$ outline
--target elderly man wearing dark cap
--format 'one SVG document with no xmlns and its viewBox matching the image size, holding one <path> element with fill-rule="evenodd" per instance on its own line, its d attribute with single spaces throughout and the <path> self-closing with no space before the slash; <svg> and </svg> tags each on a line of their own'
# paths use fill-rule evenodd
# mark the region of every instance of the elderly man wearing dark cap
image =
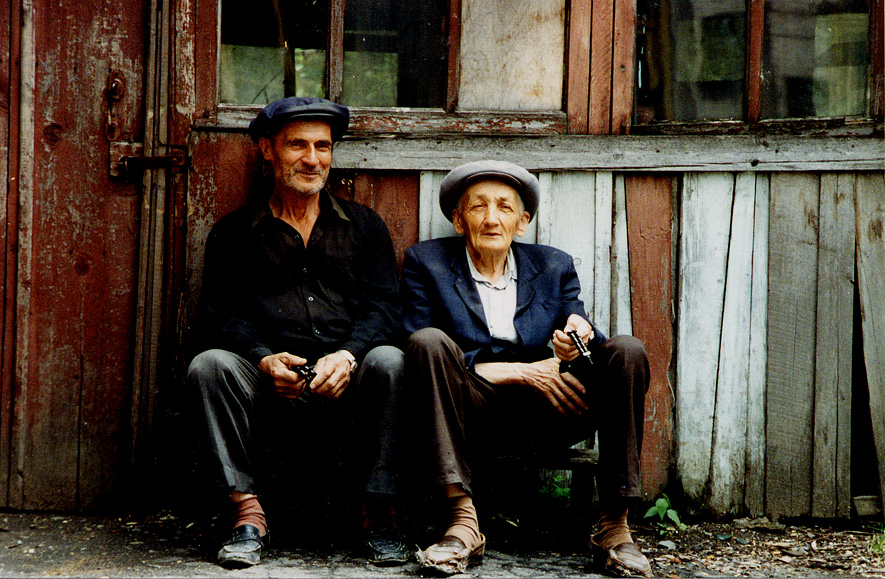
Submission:
<svg viewBox="0 0 885 579">
<path fill-rule="evenodd" d="M 325 189 L 332 159 L 333 144 L 348 129 L 349 109 L 320 98 L 291 98 L 271 102 L 250 124 L 250 135 L 273 170 L 273 188 L 269 196 L 247 205 L 222 218 L 211 230 L 206 246 L 203 291 L 210 324 L 208 349 L 195 357 L 188 370 L 188 380 L 198 394 L 212 471 L 230 498 L 232 533 L 217 553 L 221 566 L 246 567 L 258 563 L 267 543 L 268 522 L 260 501 L 259 458 L 267 431 L 298 468 L 297 479 L 313 479 L 310 465 L 297 463 L 321 445 L 336 440 L 362 446 L 367 472 L 362 518 L 368 555 L 373 563 L 387 565 L 405 564 L 410 554 L 396 528 L 393 505 L 398 489 L 397 402 L 403 364 L 403 352 L 391 345 L 401 330 L 401 313 L 397 267 L 390 234 L 380 217 L 367 207 L 331 196 Z M 288 499 L 307 502 L 314 499 L 303 490 L 310 485 L 292 485 Z M 351 434 L 354 416 L 362 430 Z"/>
<path fill-rule="evenodd" d="M 586 439 L 598 430 L 600 445 L 598 475 L 601 515 L 590 545 L 596 557 L 614 573 L 648 575 L 650 563 L 633 542 L 627 523 L 628 502 L 641 495 L 639 465 L 645 393 L 649 383 L 647 355 L 641 341 L 629 336 L 606 337 L 587 320 L 572 257 L 548 246 L 514 243 L 514 237 L 524 235 L 538 206 L 539 180 L 518 165 L 497 161 L 478 161 L 454 168 L 441 183 L 440 206 L 460 236 L 424 241 L 407 250 L 403 266 L 404 326 L 411 334 L 406 352 L 406 380 L 422 390 L 433 445 L 430 453 L 439 496 L 447 502 L 448 525 L 440 541 L 418 554 L 425 572 L 447 575 L 462 572 L 471 564 L 481 561 L 486 541 L 479 528 L 473 497 L 487 457 L 509 446 L 541 452 L 546 448 L 564 447 Z M 578 345 L 567 334 L 574 331 L 592 355 L 592 363 L 578 363 Z"/>
</svg>

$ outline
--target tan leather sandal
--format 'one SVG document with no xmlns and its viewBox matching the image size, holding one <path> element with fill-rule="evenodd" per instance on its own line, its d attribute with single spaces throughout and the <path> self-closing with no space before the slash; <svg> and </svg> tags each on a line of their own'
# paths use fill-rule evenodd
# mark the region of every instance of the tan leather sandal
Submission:
<svg viewBox="0 0 885 579">
<path fill-rule="evenodd" d="M 635 543 L 629 542 L 622 543 L 611 549 L 604 549 L 591 538 L 590 545 L 595 564 L 601 567 L 607 572 L 619 577 L 652 577 L 650 562 Z"/>
<path fill-rule="evenodd" d="M 417 556 L 420 566 L 419 571 L 422 575 L 447 576 L 465 572 L 468 567 L 481 564 L 486 544 L 486 537 L 480 533 L 480 543 L 471 549 L 459 538 L 449 535 L 445 536 L 441 541 L 429 547 L 424 551 L 419 550 Z"/>
</svg>

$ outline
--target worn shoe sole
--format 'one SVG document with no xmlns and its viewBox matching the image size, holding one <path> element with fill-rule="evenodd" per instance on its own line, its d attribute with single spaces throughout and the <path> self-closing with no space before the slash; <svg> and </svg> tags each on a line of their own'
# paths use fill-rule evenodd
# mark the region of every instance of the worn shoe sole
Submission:
<svg viewBox="0 0 885 579">
<path fill-rule="evenodd" d="M 480 534 L 481 541 L 479 545 L 470 550 L 459 540 L 450 541 L 448 537 L 430 547 L 425 551 L 418 551 L 417 556 L 421 566 L 418 571 L 422 576 L 429 576 L 446 577 L 465 572 L 468 568 L 482 563 L 486 541 L 485 535 Z M 439 555 L 448 556 L 443 558 Z"/>
<path fill-rule="evenodd" d="M 591 540 L 590 545 L 594 563 L 608 573 L 617 577 L 652 577 L 651 567 L 648 560 L 635 543 L 623 543 L 612 549 L 607 550 Z"/>
</svg>

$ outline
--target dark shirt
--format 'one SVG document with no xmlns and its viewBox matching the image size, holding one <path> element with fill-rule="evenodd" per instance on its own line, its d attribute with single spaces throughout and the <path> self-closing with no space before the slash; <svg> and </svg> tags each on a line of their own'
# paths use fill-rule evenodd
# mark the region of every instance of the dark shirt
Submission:
<svg viewBox="0 0 885 579">
<path fill-rule="evenodd" d="M 286 222 L 274 217 L 267 203 L 243 206 L 218 221 L 210 233 L 206 247 L 203 293 L 205 305 L 211 321 L 210 346 L 234 351 L 256 364 L 265 356 L 285 351 L 308 359 L 309 363 L 340 349 L 349 350 L 359 361 L 372 347 L 391 343 L 400 332 L 400 310 L 397 267 L 390 235 L 382 219 L 372 210 L 362 205 L 332 197 L 323 190 L 320 199 L 320 213 L 305 248 L 302 236 Z"/>
</svg>

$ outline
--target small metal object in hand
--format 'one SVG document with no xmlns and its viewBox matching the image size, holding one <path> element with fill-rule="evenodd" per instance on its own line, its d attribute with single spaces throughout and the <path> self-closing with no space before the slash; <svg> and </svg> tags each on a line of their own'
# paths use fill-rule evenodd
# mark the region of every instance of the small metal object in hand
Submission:
<svg viewBox="0 0 885 579">
<path fill-rule="evenodd" d="M 583 341 L 579 336 L 577 331 L 573 330 L 574 331 L 567 332 L 567 336 L 571 339 L 578 351 L 580 356 L 585 357 L 590 364 L 593 364 L 592 354 Z"/>
<path fill-rule="evenodd" d="M 312 366 L 302 365 L 295 366 L 290 366 L 290 370 L 297 373 L 304 379 L 305 383 L 305 388 L 309 386 L 312 380 L 312 379 L 316 377 L 316 372 Z"/>
</svg>

